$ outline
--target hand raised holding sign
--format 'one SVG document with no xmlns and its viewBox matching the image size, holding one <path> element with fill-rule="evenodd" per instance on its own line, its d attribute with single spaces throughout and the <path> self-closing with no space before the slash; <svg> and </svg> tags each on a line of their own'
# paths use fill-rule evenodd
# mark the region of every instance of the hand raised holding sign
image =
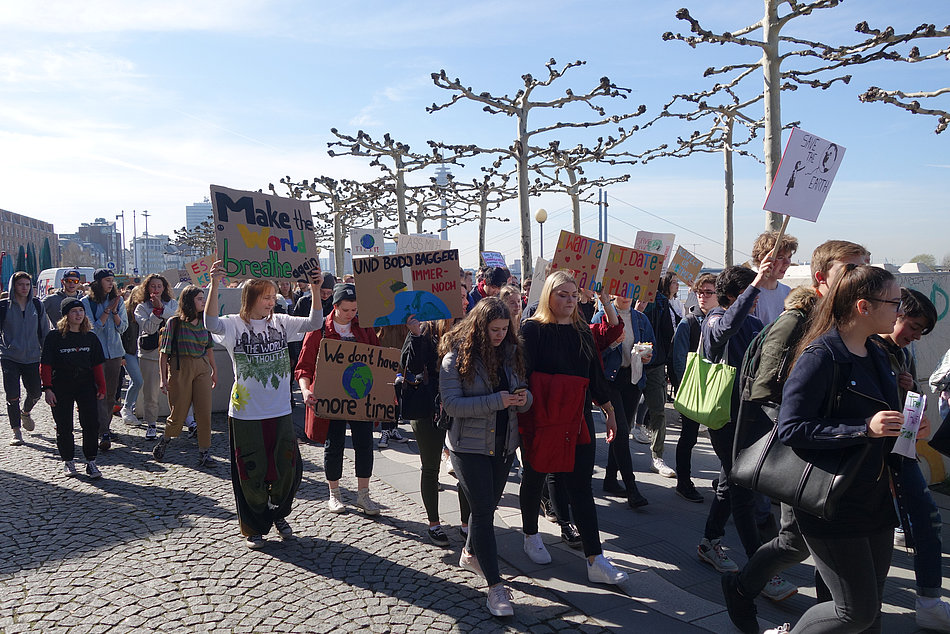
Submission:
<svg viewBox="0 0 950 634">
<path fill-rule="evenodd" d="M 309 275 L 312 295 L 318 298 L 320 295 L 320 288 L 323 282 L 324 276 L 318 259 L 315 267 L 309 271 Z"/>
</svg>

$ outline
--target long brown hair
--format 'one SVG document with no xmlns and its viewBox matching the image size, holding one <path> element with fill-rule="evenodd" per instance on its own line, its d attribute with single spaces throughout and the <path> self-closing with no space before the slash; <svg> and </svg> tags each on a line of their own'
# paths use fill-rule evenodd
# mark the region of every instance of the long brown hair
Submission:
<svg viewBox="0 0 950 634">
<path fill-rule="evenodd" d="M 554 270 L 545 280 L 537 309 L 530 319 L 544 324 L 557 323 L 557 320 L 550 307 L 551 297 L 556 287 L 566 283 L 570 283 L 580 290 L 579 286 L 571 273 L 563 270 Z M 576 302 L 571 319 L 571 324 L 578 333 L 580 341 L 580 353 L 586 358 L 592 358 L 594 354 L 594 344 L 589 324 L 584 321 L 577 308 L 578 304 Z"/>
<path fill-rule="evenodd" d="M 203 312 L 197 311 L 195 302 L 197 295 L 205 293 L 204 289 L 194 285 L 187 285 L 181 292 L 179 296 L 176 316 L 182 321 L 190 322 L 203 317 Z"/>
<path fill-rule="evenodd" d="M 163 290 L 160 298 L 163 303 L 167 303 L 171 301 L 170 286 L 168 281 L 164 276 L 157 274 L 149 274 L 133 291 L 130 297 L 130 301 L 136 304 L 136 305 L 146 300 L 149 296 L 148 288 L 151 281 L 157 279 L 161 281 L 163 285 Z"/>
<path fill-rule="evenodd" d="M 56 327 L 61 336 L 65 337 L 68 331 L 69 331 L 68 316 L 64 316 L 56 323 Z M 80 324 L 79 331 L 81 333 L 86 333 L 92 331 L 92 326 L 88 316 L 85 316 L 85 310 L 84 313 L 84 321 Z"/>
<path fill-rule="evenodd" d="M 892 274 L 884 269 L 868 265 L 860 265 L 848 264 L 827 296 L 821 299 L 811 314 L 807 331 L 797 347 L 795 356 L 796 361 L 807 347 L 819 337 L 832 329 L 848 325 L 853 321 L 857 300 L 862 299 L 876 299 L 895 278 Z"/>
<path fill-rule="evenodd" d="M 241 307 L 239 313 L 240 317 L 247 323 L 251 321 L 250 313 L 260 297 L 263 295 L 268 287 L 272 288 L 276 294 L 279 290 L 277 286 L 273 281 L 265 279 L 254 279 L 246 282 L 242 288 Z M 273 313 L 267 317 L 272 317 Z M 319 301 L 318 297 L 315 301 Z"/>
<path fill-rule="evenodd" d="M 504 302 L 496 297 L 486 297 L 479 301 L 466 317 L 453 327 L 451 331 L 441 339 L 439 349 L 440 357 L 454 350 L 456 354 L 456 365 L 461 378 L 470 383 L 474 380 L 477 360 L 482 362 L 493 387 L 498 385 L 498 371 L 509 351 L 513 351 L 513 360 L 515 373 L 520 379 L 525 377 L 524 359 L 520 338 L 510 326 L 510 312 Z M 502 319 L 509 322 L 509 327 L 505 338 L 497 348 L 492 347 L 487 329 L 491 322 Z"/>
</svg>

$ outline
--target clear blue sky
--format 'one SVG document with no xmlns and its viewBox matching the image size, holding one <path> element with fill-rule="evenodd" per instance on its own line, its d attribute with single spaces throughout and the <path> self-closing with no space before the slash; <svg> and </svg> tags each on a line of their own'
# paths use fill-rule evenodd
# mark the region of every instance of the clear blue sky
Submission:
<svg viewBox="0 0 950 634">
<path fill-rule="evenodd" d="M 0 207 L 53 222 L 59 232 L 72 232 L 80 222 L 136 210 L 150 210 L 149 233 L 167 233 L 184 224 L 184 206 L 207 196 L 209 183 L 241 189 L 262 189 L 286 174 L 300 180 L 322 174 L 367 180 L 378 174 L 363 161 L 326 156 L 331 126 L 352 134 L 360 128 L 378 138 L 386 132 L 422 151 L 427 139 L 505 147 L 514 139 L 514 121 L 463 102 L 431 116 L 424 107 L 450 95 L 432 84 L 429 74 L 443 69 L 478 91 L 515 94 L 524 73 L 543 74 L 546 60 L 589 62 L 556 83 L 550 97 L 569 87 L 583 93 L 604 76 L 634 91 L 628 99 L 608 108 L 619 113 L 645 103 L 650 118 L 674 94 L 709 87 L 702 70 L 714 64 L 756 61 L 755 50 L 733 46 L 699 46 L 661 41 L 661 33 L 689 27 L 673 15 L 684 4 L 714 32 L 731 31 L 761 18 L 762 0 L 672 2 L 350 2 L 219 0 L 36 2 L 7 0 L 0 9 Z M 805 259 L 815 245 L 832 236 L 866 243 L 876 260 L 903 261 L 920 252 L 949 255 L 950 132 L 934 135 L 935 120 L 881 104 L 861 104 L 856 96 L 873 84 L 886 89 L 931 90 L 950 85 L 950 62 L 939 60 L 916 65 L 881 64 L 855 69 L 851 85 L 784 94 L 782 118 L 848 148 L 818 224 L 793 220 L 788 231 L 799 237 Z M 722 161 L 720 155 L 663 160 L 632 168 L 630 183 L 611 187 L 611 241 L 632 244 L 635 228 L 676 233 L 679 241 L 714 265 L 722 260 Z M 950 20 L 946 0 L 901 1 L 851 1 L 794 22 L 783 34 L 838 43 L 857 41 L 853 26 L 861 20 L 906 31 L 926 21 L 943 28 Z M 764 225 L 765 169 L 751 158 L 737 158 L 736 245 L 740 262 Z M 550 256 L 557 230 L 569 226 L 569 203 L 565 196 L 547 196 L 531 204 L 549 210 L 544 251 Z M 630 140 L 628 148 L 635 153 L 701 128 L 664 124 Z M 490 225 L 489 243 L 513 260 L 518 251 L 517 222 Z M 475 228 L 472 224 L 449 233 L 466 266 L 475 264 Z M 597 235 L 595 206 L 584 208 L 584 233 Z M 477 174 L 474 162 L 453 173 L 465 181 Z M 557 117 L 580 117 L 583 112 L 564 108 Z M 513 205 L 502 213 L 515 217 Z"/>
</svg>

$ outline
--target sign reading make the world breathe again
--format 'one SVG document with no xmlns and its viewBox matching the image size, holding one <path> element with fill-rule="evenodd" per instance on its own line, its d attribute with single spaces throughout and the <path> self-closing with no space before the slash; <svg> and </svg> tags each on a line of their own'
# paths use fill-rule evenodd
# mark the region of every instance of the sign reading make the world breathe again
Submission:
<svg viewBox="0 0 950 634">
<path fill-rule="evenodd" d="M 212 185 L 210 189 L 218 254 L 224 266 L 226 276 L 231 279 L 250 279 L 293 280 L 304 278 L 319 265 L 319 249 L 315 246 L 314 229 L 309 202 L 255 192 L 234 190 Z"/>
</svg>

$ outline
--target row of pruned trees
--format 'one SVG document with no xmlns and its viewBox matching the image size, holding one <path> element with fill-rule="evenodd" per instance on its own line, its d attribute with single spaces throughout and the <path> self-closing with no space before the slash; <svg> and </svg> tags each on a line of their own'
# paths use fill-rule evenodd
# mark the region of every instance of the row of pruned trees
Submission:
<svg viewBox="0 0 950 634">
<path fill-rule="evenodd" d="M 645 121 L 646 105 L 621 108 L 631 91 L 605 77 L 582 91 L 561 87 L 567 74 L 586 63 L 580 60 L 561 65 L 551 58 L 542 77 L 524 74 L 515 94 L 479 91 L 442 71 L 432 74 L 433 85 L 449 93 L 448 98 L 425 109 L 432 114 L 463 103 L 480 107 L 486 113 L 510 118 L 516 124 L 511 145 L 491 146 L 472 140 L 460 143 L 427 142 L 427 151 L 420 152 L 386 134 L 379 140 L 360 130 L 354 136 L 332 129 L 335 139 L 327 144 L 330 156 L 359 156 L 380 170 L 380 177 L 367 183 L 321 176 L 301 180 L 286 176 L 270 191 L 322 203 L 314 208 L 320 242 L 333 244 L 338 269 L 342 268 L 345 237 L 351 228 L 373 226 L 408 234 L 411 223 L 421 233 L 424 221 L 442 218 L 445 207 L 451 208 L 447 225 L 479 221 L 479 251 L 484 250 L 487 221 L 504 221 L 496 213 L 505 201 L 518 200 L 522 270 L 532 272 L 530 197 L 546 192 L 565 193 L 570 199 L 574 230 L 579 232 L 581 203 L 591 202 L 597 188 L 629 179 L 632 166 L 663 158 L 684 158 L 696 153 L 722 152 L 724 159 L 724 255 L 726 264 L 732 263 L 733 158 L 744 155 L 764 163 L 767 186 L 773 181 L 781 155 L 781 131 L 792 124 L 782 122 L 781 93 L 805 87 L 824 90 L 837 83 L 850 83 L 849 67 L 876 62 L 916 63 L 950 57 L 950 28 L 925 24 L 903 34 L 890 27 L 875 30 L 862 21 L 855 30 L 864 38 L 852 43 L 828 43 L 782 34 L 791 22 L 838 5 L 840 0 L 765 0 L 764 17 L 748 26 L 723 32 L 710 30 L 683 8 L 675 16 L 690 25 L 689 34 L 666 32 L 661 38 L 697 47 L 705 44 L 734 45 L 753 52 L 749 60 L 707 69 L 703 75 L 716 81 L 696 92 L 673 95 L 657 115 Z M 950 122 L 947 111 L 929 104 L 950 91 L 949 87 L 914 93 L 873 87 L 859 96 L 862 101 L 885 101 L 915 113 L 937 116 L 939 134 Z M 630 150 L 637 131 L 669 122 L 693 129 L 687 134 L 670 133 L 671 141 L 648 149 Z M 475 176 L 444 180 L 422 176 L 424 171 L 440 164 L 468 167 Z M 752 142 L 760 137 L 763 144 L 760 160 Z M 768 225 L 776 229 L 781 219 L 770 216 Z"/>
</svg>

